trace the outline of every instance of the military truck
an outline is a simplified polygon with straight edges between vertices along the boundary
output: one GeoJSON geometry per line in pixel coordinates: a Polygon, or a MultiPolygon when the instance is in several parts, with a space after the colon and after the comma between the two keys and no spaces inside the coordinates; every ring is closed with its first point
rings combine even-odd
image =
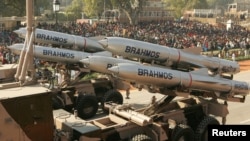
{"type": "Polygon", "coordinates": [[[0,128],[2,134],[0,140],[26,140],[39,141],[43,140],[68,141],[76,140],[80,141],[89,140],[100,140],[111,141],[115,140],[128,141],[126,140],[139,141],[149,140],[156,141],[177,141],[181,140],[190,141],[207,141],[207,126],[211,124],[221,124],[215,117],[222,117],[222,123],[225,124],[225,119],[228,113],[227,103],[219,100],[190,95],[191,93],[173,92],[172,95],[165,96],[161,99],[156,101],[155,97],[153,95],[151,103],[144,107],[143,108],[135,109],[132,104],[119,104],[111,102],[106,102],[103,107],[110,113],[107,115],[92,119],[86,120],[79,117],[79,111],[75,110],[73,113],[63,109],[53,110],[52,106],[51,97],[55,94],[52,90],[42,87],[39,85],[29,85],[27,86],[17,87],[2,89],[0,95],[0,112],[1,110],[0,126],[5,128],[0,128]],[[185,95],[189,95],[187,98],[180,98],[176,95],[185,95]]]}
{"type": "MultiPolygon", "coordinates": [[[[20,60],[17,73],[21,75],[17,77],[19,81],[2,85],[0,100],[1,116],[0,123],[2,128],[0,128],[1,133],[0,140],[21,140],[44,141],[56,140],[60,141],[85,140],[101,140],[105,141],[124,140],[140,141],[151,140],[155,141],[160,140],[177,141],[181,140],[190,141],[194,140],[198,141],[202,141],[206,140],[206,127],[210,124],[220,124],[213,116],[221,116],[224,120],[228,112],[227,107],[227,100],[244,101],[246,95],[239,95],[241,98],[233,97],[233,93],[220,93],[221,98],[226,98],[222,104],[217,101],[217,93],[211,93],[210,96],[215,96],[210,99],[203,97],[208,93],[198,91],[190,93],[188,88],[182,91],[175,91],[181,87],[177,87],[170,89],[164,89],[163,94],[167,94],[165,98],[157,102],[152,97],[152,103],[147,107],[135,111],[130,105],[122,105],[111,102],[105,97],[101,104],[103,109],[109,111],[109,115],[100,118],[87,121],[81,118],[85,118],[83,113],[87,113],[87,118],[92,116],[96,108],[97,96],[93,97],[94,92],[80,91],[76,88],[82,88],[84,83],[79,85],[73,84],[66,87],[54,89],[47,89],[37,92],[42,86],[34,86],[35,82],[32,80],[26,82],[34,85],[26,85],[24,82],[26,74],[32,71],[25,71],[34,64],[29,64],[34,59],[32,53],[35,51],[33,50],[34,32],[31,34],[33,22],[32,5],[32,1],[27,1],[27,33],[25,37],[25,45],[20,56],[20,60]],[[188,95],[188,98],[178,99],[173,99],[180,95],[188,95]],[[60,109],[52,111],[52,105],[60,109]],[[50,97],[53,97],[56,104],[51,102],[50,97]],[[70,107],[70,112],[66,111],[66,105],[70,107]],[[64,109],[61,109],[62,105],[64,109]]],[[[48,55],[43,52],[39,52],[48,58],[64,58],[66,60],[73,59],[77,62],[84,58],[78,59],[68,52],[58,51],[51,51],[48,55]]],[[[233,88],[237,88],[238,91],[246,91],[246,85],[239,83],[235,83],[233,88]]],[[[57,34],[56,36],[45,36],[50,40],[59,39],[57,34]]],[[[96,87],[92,87],[92,90],[96,90],[95,94],[100,91],[96,87]]],[[[113,93],[118,94],[113,89],[107,89],[113,93]]],[[[206,83],[212,84],[216,85],[213,80],[206,83]]],[[[195,80],[197,87],[201,81],[195,80]]],[[[186,75],[192,80],[191,73],[186,75]]],[[[220,87],[224,85],[224,81],[220,83],[220,87]]],[[[179,56],[174,58],[180,58],[180,51],[179,56]]],[[[85,48],[86,42],[83,43],[85,48]]],[[[92,83],[93,86],[98,84],[92,83]]],[[[165,57],[165,61],[169,60],[165,57]]],[[[120,70],[116,68],[112,70],[120,70]]],[[[230,86],[225,87],[230,89],[230,86]]],[[[159,72],[162,71],[158,68],[159,72]]],[[[206,78],[210,78],[208,75],[206,78]]]]}
{"type": "MultiPolygon", "coordinates": [[[[35,80],[26,85],[31,85],[38,84],[38,82],[44,87],[51,91],[53,108],[54,109],[64,108],[66,110],[70,112],[77,110],[80,118],[86,119],[91,118],[95,116],[99,109],[103,110],[104,113],[107,113],[107,111],[103,109],[104,102],[112,101],[122,105],[123,101],[123,97],[119,91],[120,90],[126,90],[129,94],[129,87],[131,86],[116,79],[112,79],[109,77],[102,76],[104,77],[82,80],[84,76],[89,74],[89,70],[85,70],[79,71],[76,78],[69,81],[69,82],[59,86],[54,86],[55,77],[51,71],[47,67],[35,73],[37,73],[35,80]]],[[[16,87],[20,87],[20,83],[15,81],[14,75],[16,74],[17,64],[7,64],[1,66],[0,69],[1,82],[0,83],[0,90],[16,87]]]]}
{"type": "MultiPolygon", "coordinates": [[[[43,85],[53,91],[52,96],[53,109],[63,108],[69,112],[73,112],[74,110],[78,111],[79,117],[86,119],[94,117],[98,111],[99,107],[104,113],[108,113],[103,107],[105,102],[112,101],[119,104],[123,104],[123,97],[119,91],[120,90],[126,90],[127,93],[129,93],[130,85],[117,79],[112,78],[105,75],[98,74],[98,77],[92,78],[83,79],[84,77],[92,74],[89,69],[78,68],[74,78],[71,78],[71,76],[63,76],[69,78],[68,82],[63,82],[56,85],[54,82],[56,79],[52,72],[45,67],[46,71],[40,71],[40,76],[37,81],[46,85],[43,85]]],[[[66,71],[74,70],[71,66],[71,70],[68,66],[66,71]]]]}
{"type": "Polygon", "coordinates": [[[207,126],[212,124],[219,125],[220,123],[214,116],[219,116],[224,119],[228,113],[227,104],[218,102],[213,99],[207,99],[200,97],[189,97],[180,99],[173,96],[166,96],[156,102],[153,95],[152,102],[148,106],[135,110],[131,104],[126,104],[120,105],[112,103],[106,103],[105,107],[109,109],[109,115],[96,119],[86,121],[78,117],[77,114],[72,114],[62,109],[54,110],[53,114],[57,138],[64,141],[77,140],[82,141],[86,140],[119,141],[176,141],[207,141],[207,126]]]}
{"type": "MultiPolygon", "coordinates": [[[[156,70],[156,74],[166,72],[160,68],[147,65],[134,65],[125,63],[109,68],[118,76],[128,72],[131,75],[125,75],[136,82],[153,84],[145,87],[138,87],[139,89],[146,88],[151,92],[158,92],[167,96],[159,101],[152,98],[152,103],[146,107],[136,110],[130,105],[122,104],[122,95],[116,90],[120,84],[118,83],[120,79],[114,77],[114,79],[105,79],[103,78],[81,81],[81,77],[86,73],[84,71],[80,71],[79,77],[65,86],[52,88],[46,90],[53,101],[47,99],[51,107],[45,109],[52,113],[52,107],[54,108],[52,116],[48,117],[48,121],[54,121],[52,124],[55,136],[52,137],[56,140],[70,141],[73,140],[125,140],[139,141],[146,140],[172,141],[185,140],[206,141],[207,126],[211,124],[219,124],[218,120],[213,116],[222,117],[222,123],[225,124],[225,120],[228,113],[227,105],[227,101],[231,101],[244,102],[246,94],[249,93],[249,85],[243,82],[239,82],[227,79],[209,76],[207,74],[195,72],[195,74],[183,71],[166,71],[170,73],[172,78],[158,77],[148,79],[146,75],[139,78],[140,73],[137,73],[137,67],[147,70],[156,70]],[[109,113],[108,115],[97,119],[87,120],[95,115],[99,106],[105,111],[109,113]],[[174,99],[179,96],[183,96],[188,98],[174,99]],[[160,87],[159,83],[165,84],[164,87],[160,87]],[[207,85],[215,86],[210,89],[207,85]],[[123,72],[122,68],[128,68],[123,72]],[[223,100],[222,104],[218,99],[223,100]]],[[[11,86],[21,89],[27,85],[20,86],[18,82],[4,84],[5,89],[1,90],[1,93],[10,93],[7,91],[12,90],[11,86]]],[[[42,74],[43,77],[49,78],[47,81],[52,83],[50,73],[45,73],[49,76],[42,74]]],[[[41,126],[39,129],[51,131],[51,127],[41,126]]],[[[28,91],[34,93],[40,86],[34,87],[28,91]]],[[[32,120],[41,118],[34,113],[32,120]]],[[[26,95],[27,92],[19,91],[19,95],[26,95]]],[[[18,119],[16,126],[24,124],[18,119]]],[[[36,124],[36,120],[32,123],[25,122],[25,125],[36,124]]],[[[26,133],[27,128],[18,128],[26,133]]],[[[16,115],[9,116],[16,121],[16,115]]],[[[35,133],[30,133],[30,136],[35,136],[35,133]]],[[[34,103],[27,106],[32,108],[34,103]]],[[[10,139],[9,131],[6,135],[10,139]]],[[[33,138],[29,140],[41,140],[33,138]]],[[[25,139],[31,138],[27,136],[25,139]]]]}
{"type": "Polygon", "coordinates": [[[106,112],[102,107],[105,102],[112,101],[121,104],[123,103],[123,97],[120,92],[116,89],[110,80],[106,78],[98,78],[94,79],[81,81],[78,81],[78,82],[63,88],[61,88],[53,89],[53,94],[52,99],[53,105],[53,109],[58,109],[63,108],[69,111],[73,112],[74,110],[78,111],[78,114],[80,118],[86,119],[94,117],[98,111],[99,107],[105,111],[102,111],[106,113],[106,112]]]}

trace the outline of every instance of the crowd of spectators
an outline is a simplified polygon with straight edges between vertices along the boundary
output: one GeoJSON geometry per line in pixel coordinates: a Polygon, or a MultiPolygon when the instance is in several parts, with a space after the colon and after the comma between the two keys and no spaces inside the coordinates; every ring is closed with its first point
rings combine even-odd
{"type": "MultiPolygon", "coordinates": [[[[130,25],[122,23],[96,23],[92,24],[84,23],[71,23],[73,22],[54,24],[42,23],[38,23],[37,28],[61,32],[76,35],[88,37],[95,36],[116,36],[134,39],[149,42],[166,46],[180,49],[194,47],[200,47],[204,52],[214,50],[227,51],[234,48],[239,48],[247,51],[247,54],[250,46],[250,34],[249,30],[245,28],[238,25],[233,25],[228,31],[225,26],[221,25],[217,26],[209,24],[205,24],[197,21],[185,20],[166,20],[168,21],[154,22],[142,22],[135,25],[130,25]]],[[[0,45],[2,45],[0,48],[0,55],[6,57],[4,46],[24,41],[20,38],[12,31],[0,31],[0,45]]],[[[221,54],[218,56],[221,57],[221,54]]]]}
{"type": "Polygon", "coordinates": [[[117,23],[96,23],[92,25],[84,23],[79,23],[61,24],[57,26],[45,23],[41,23],[36,27],[48,30],[55,30],[66,33],[88,37],[91,36],[117,36],[140,40],[154,43],[176,48],[202,47],[203,51],[214,50],[220,50],[227,46],[228,49],[235,48],[245,48],[249,45],[250,37],[250,32],[245,28],[237,25],[233,25],[231,29],[227,30],[225,26],[216,26],[202,23],[197,21],[183,20],[167,20],[169,21],[155,22],[143,22],[136,25],[129,25],[117,23]]]}

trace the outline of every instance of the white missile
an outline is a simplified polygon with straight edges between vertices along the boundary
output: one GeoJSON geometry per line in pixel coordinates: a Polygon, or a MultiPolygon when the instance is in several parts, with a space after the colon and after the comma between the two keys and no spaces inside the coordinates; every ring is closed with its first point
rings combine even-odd
{"type": "Polygon", "coordinates": [[[240,70],[239,64],[236,62],[218,58],[219,57],[209,57],[198,54],[193,54],[186,50],[182,49],[177,49],[164,46],[146,42],[130,39],[118,37],[107,37],[102,40],[98,41],[106,50],[111,52],[114,54],[119,55],[130,58],[139,58],[145,60],[151,61],[153,60],[161,63],[167,65],[173,63],[175,64],[184,63],[191,65],[195,67],[204,68],[208,68],[210,71],[222,74],[222,73],[233,74],[238,73],[240,70]]]}
{"type": "MultiPolygon", "coordinates": [[[[104,51],[103,47],[96,41],[85,37],[73,35],[68,34],[54,31],[52,31],[41,29],[36,28],[33,32],[35,32],[34,37],[35,35],[34,41],[38,43],[51,44],[55,44],[65,46],[71,46],[78,47],[78,48],[87,52],[93,52],[104,51]]],[[[13,31],[16,33],[22,38],[25,38],[27,32],[26,28],[20,28],[20,29],[13,31]]]]}
{"type": "MultiPolygon", "coordinates": [[[[92,55],[105,56],[110,56],[110,58],[112,54],[110,52],[106,51],[99,52],[93,53],[89,53],[81,51],[70,50],[66,49],[55,48],[42,46],[35,45],[34,48],[34,56],[40,59],[46,60],[49,61],[67,63],[80,63],[80,60],[92,55]]],[[[7,47],[15,54],[20,54],[24,46],[24,44],[14,44],[10,46],[7,47]]]]}
{"type": "Polygon", "coordinates": [[[249,83],[232,80],[229,80],[224,78],[218,77],[212,77],[207,75],[201,74],[201,71],[185,72],[152,66],[138,65],[127,63],[118,63],[117,65],[110,68],[108,68],[115,76],[128,81],[151,86],[155,86],[159,88],[175,88],[179,87],[186,88],[193,90],[210,91],[222,94],[245,95],[249,94],[250,87],[249,89],[249,83]]]}

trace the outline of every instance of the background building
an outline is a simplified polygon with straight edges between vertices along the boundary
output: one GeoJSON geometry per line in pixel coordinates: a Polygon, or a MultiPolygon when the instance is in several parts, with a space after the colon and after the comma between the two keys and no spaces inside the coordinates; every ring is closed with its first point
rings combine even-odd
{"type": "Polygon", "coordinates": [[[139,17],[139,21],[157,21],[164,20],[168,19],[173,18],[173,10],[167,9],[166,10],[166,6],[165,3],[161,0],[149,0],[143,8],[143,9],[140,13],[139,17]]]}
{"type": "Polygon", "coordinates": [[[239,18],[243,20],[248,18],[249,17],[250,5],[250,1],[240,1],[238,2],[233,3],[229,4],[228,5],[228,10],[226,14],[231,17],[235,17],[239,18]]]}

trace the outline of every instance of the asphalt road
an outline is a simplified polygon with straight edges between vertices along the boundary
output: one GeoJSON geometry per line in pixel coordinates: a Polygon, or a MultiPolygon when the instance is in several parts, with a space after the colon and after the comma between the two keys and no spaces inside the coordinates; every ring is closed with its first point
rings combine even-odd
{"type": "MultiPolygon", "coordinates": [[[[228,105],[229,113],[227,117],[226,124],[250,124],[250,95],[248,96],[247,96],[245,101],[244,103],[232,102],[228,102],[228,105]]],[[[132,90],[130,95],[130,99],[124,99],[124,103],[128,103],[132,105],[133,107],[137,108],[141,108],[149,104],[153,95],[155,95],[158,100],[164,96],[161,94],[155,93],[157,94],[151,93],[150,93],[144,90],[140,91],[136,90],[132,90]]],[[[234,80],[244,81],[249,83],[250,85],[250,71],[244,71],[237,74],[234,76],[234,80]]],[[[125,92],[122,92],[124,98],[126,97],[125,92]]],[[[217,118],[218,119],[221,123],[221,118],[217,118]]]]}
{"type": "MultiPolygon", "coordinates": [[[[228,102],[229,114],[227,118],[227,124],[245,124],[249,125],[250,123],[250,96],[249,94],[246,98],[244,103],[242,103],[228,102]]],[[[244,81],[249,83],[250,85],[250,71],[244,71],[240,73],[235,75],[234,78],[234,80],[244,81]]]]}

